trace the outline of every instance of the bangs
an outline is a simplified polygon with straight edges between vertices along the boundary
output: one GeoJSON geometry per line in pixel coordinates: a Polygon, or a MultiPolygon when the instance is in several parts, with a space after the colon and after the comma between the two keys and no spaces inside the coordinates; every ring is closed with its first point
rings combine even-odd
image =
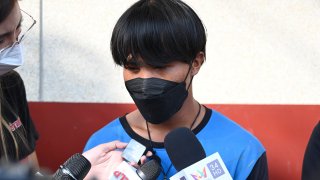
{"type": "Polygon", "coordinates": [[[153,66],[163,66],[173,61],[179,61],[189,63],[194,59],[199,51],[205,51],[205,42],[206,40],[204,28],[200,20],[194,12],[186,5],[180,1],[168,0],[145,0],[138,2],[129,8],[119,19],[113,31],[111,42],[111,49],[113,58],[116,64],[123,66],[127,63],[127,59],[129,55],[134,59],[143,59],[144,63],[153,66]],[[190,9],[192,12],[190,15],[190,9]]]}

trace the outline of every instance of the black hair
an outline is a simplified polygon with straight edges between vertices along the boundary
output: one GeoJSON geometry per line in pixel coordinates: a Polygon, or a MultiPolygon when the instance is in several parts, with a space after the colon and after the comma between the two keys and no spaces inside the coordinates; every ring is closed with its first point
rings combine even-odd
{"type": "Polygon", "coordinates": [[[197,54],[201,51],[205,54],[206,38],[206,33],[205,28],[197,14],[193,10],[193,9],[183,2],[179,0],[140,0],[134,4],[124,12],[117,22],[113,30],[111,41],[111,51],[115,63],[121,66],[125,66],[129,55],[136,60],[142,58],[144,63],[151,66],[163,66],[173,61],[181,61],[189,64],[193,61],[197,54]]]}
{"type": "Polygon", "coordinates": [[[17,4],[17,0],[1,0],[0,7],[0,23],[6,19],[12,10],[15,4],[16,2],[17,4]]]}

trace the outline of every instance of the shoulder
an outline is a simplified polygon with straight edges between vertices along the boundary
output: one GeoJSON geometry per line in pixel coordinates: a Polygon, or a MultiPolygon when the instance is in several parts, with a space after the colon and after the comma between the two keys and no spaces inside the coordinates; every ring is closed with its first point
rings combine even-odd
{"type": "Polygon", "coordinates": [[[250,132],[237,123],[226,116],[214,110],[212,110],[212,114],[204,132],[212,134],[214,132],[215,135],[220,138],[234,139],[238,141],[238,143],[240,142],[246,144],[256,143],[262,146],[262,145],[258,139],[250,132]]]}
{"type": "Polygon", "coordinates": [[[25,96],[25,88],[24,83],[21,77],[16,71],[13,70],[9,72],[0,76],[0,78],[1,88],[5,96],[9,96],[9,94],[17,95],[21,96],[25,96]]]}
{"type": "Polygon", "coordinates": [[[117,140],[123,141],[123,137],[125,134],[125,132],[119,119],[120,118],[117,118],[115,119],[103,127],[92,134],[86,144],[84,151],[86,151],[100,144],[112,141],[117,140]]]}
{"type": "Polygon", "coordinates": [[[106,125],[95,132],[94,133],[90,138],[91,139],[99,139],[101,137],[110,136],[114,136],[112,135],[117,134],[117,130],[118,132],[120,128],[121,130],[121,125],[119,119],[117,119],[119,118],[115,119],[106,125]]]}
{"type": "Polygon", "coordinates": [[[239,148],[245,149],[249,147],[251,148],[254,147],[258,150],[260,151],[260,156],[265,150],[261,142],[250,132],[234,121],[230,119],[224,115],[216,111],[212,110],[212,114],[205,132],[212,134],[215,138],[222,139],[226,145],[227,144],[228,144],[236,146],[239,148]]]}
{"type": "Polygon", "coordinates": [[[265,153],[265,149],[260,141],[251,133],[241,126],[224,115],[216,111],[212,110],[212,113],[209,121],[203,130],[198,133],[197,136],[200,140],[203,145],[208,156],[216,152],[219,152],[228,169],[233,177],[241,177],[245,179],[249,175],[255,164],[261,156],[265,153]]]}
{"type": "Polygon", "coordinates": [[[22,81],[22,79],[19,73],[13,70],[10,71],[0,76],[0,79],[3,81],[22,81]]]}
{"type": "Polygon", "coordinates": [[[13,111],[20,117],[22,121],[29,121],[30,117],[29,116],[28,103],[26,97],[26,93],[23,81],[20,76],[17,72],[13,70],[9,72],[0,76],[1,89],[0,90],[3,94],[1,98],[1,103],[5,109],[4,111],[9,111],[4,113],[7,113],[13,111]]]}

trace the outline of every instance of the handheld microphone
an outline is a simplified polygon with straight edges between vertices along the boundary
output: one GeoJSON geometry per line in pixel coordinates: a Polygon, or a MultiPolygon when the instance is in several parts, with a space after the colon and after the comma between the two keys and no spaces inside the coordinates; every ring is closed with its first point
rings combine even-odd
{"type": "Polygon", "coordinates": [[[161,167],[159,163],[159,162],[154,159],[149,160],[140,167],[136,169],[128,164],[127,162],[138,162],[141,156],[142,156],[146,149],[146,147],[137,141],[133,139],[131,139],[129,143],[127,145],[121,156],[126,160],[121,163],[111,175],[109,179],[114,180],[118,179],[125,180],[129,180],[127,179],[134,180],[153,180],[157,178],[161,172],[161,167]]]}
{"type": "Polygon", "coordinates": [[[188,128],[183,127],[175,129],[169,133],[165,138],[164,142],[165,148],[171,161],[173,165],[179,172],[170,178],[170,180],[188,180],[201,179],[203,178],[209,180],[233,180],[223,161],[218,152],[206,157],[205,152],[201,144],[192,131],[188,128]]]}
{"type": "Polygon", "coordinates": [[[144,180],[153,180],[155,179],[160,175],[161,171],[161,167],[157,160],[152,159],[141,166],[136,172],[141,179],[144,180]]]}
{"type": "Polygon", "coordinates": [[[173,130],[167,134],[164,140],[164,145],[170,159],[173,165],[177,171],[179,171],[205,158],[206,156],[205,152],[201,144],[194,134],[191,130],[187,128],[181,127],[182,128],[177,128],[173,130]]]}
{"type": "Polygon", "coordinates": [[[153,180],[157,178],[161,172],[161,167],[157,161],[152,159],[144,164],[138,169],[136,169],[128,164],[128,163],[124,161],[120,164],[109,178],[111,180],[153,180]]]}
{"type": "Polygon", "coordinates": [[[53,176],[52,179],[57,180],[62,180],[60,179],[67,180],[80,180],[84,178],[87,174],[89,171],[91,167],[91,163],[83,156],[81,154],[77,153],[72,156],[62,165],[60,167],[53,176]]]}

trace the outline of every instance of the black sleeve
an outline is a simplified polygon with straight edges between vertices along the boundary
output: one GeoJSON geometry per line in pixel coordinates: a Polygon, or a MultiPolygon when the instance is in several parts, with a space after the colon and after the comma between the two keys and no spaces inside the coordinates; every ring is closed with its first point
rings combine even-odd
{"type": "Polygon", "coordinates": [[[32,120],[29,110],[28,102],[27,101],[25,87],[23,81],[18,73],[18,81],[19,83],[17,91],[18,91],[20,95],[18,101],[20,105],[18,105],[20,114],[19,113],[21,120],[22,121],[27,132],[27,137],[29,142],[32,149],[35,149],[35,144],[39,137],[39,135],[32,120]]]}
{"type": "Polygon", "coordinates": [[[320,177],[320,122],[318,122],[316,126],[314,128],[311,135],[305,151],[303,163],[302,172],[302,180],[318,180],[320,177]]]}
{"type": "Polygon", "coordinates": [[[268,168],[266,152],[264,152],[260,157],[255,164],[255,165],[247,179],[248,180],[267,180],[269,179],[268,174],[268,168]]]}

